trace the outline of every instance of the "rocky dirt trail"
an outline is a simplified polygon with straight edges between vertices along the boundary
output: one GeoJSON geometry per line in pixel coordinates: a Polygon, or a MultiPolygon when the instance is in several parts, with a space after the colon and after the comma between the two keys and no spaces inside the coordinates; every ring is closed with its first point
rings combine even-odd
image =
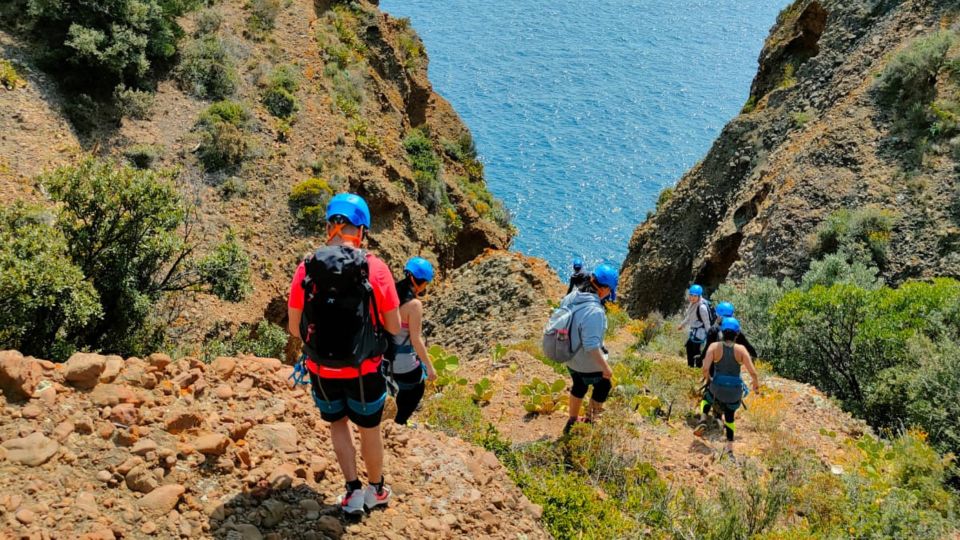
{"type": "Polygon", "coordinates": [[[292,368],[275,359],[222,357],[207,365],[189,357],[174,361],[161,353],[145,359],[79,354],[59,365],[7,351],[0,353],[0,384],[4,397],[0,429],[0,483],[7,487],[0,496],[1,538],[216,538],[225,539],[358,537],[362,538],[547,537],[536,521],[541,511],[515,488],[494,455],[443,434],[385,425],[388,479],[396,496],[390,507],[353,524],[342,520],[334,501],[343,487],[325,428],[304,387],[294,387],[288,378],[292,368]]]}

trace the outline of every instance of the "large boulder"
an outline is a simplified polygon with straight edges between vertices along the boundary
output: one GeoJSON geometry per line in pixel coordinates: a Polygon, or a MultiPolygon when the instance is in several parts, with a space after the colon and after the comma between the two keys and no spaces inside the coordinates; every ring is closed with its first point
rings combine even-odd
{"type": "Polygon", "coordinates": [[[92,388],[98,384],[101,374],[106,370],[107,359],[104,355],[89,353],[76,353],[69,358],[65,364],[65,379],[75,387],[87,389],[92,388]]]}
{"type": "Polygon", "coordinates": [[[34,393],[43,376],[43,371],[39,363],[29,358],[24,358],[18,351],[0,351],[0,390],[9,401],[17,401],[29,399],[34,393]]]}

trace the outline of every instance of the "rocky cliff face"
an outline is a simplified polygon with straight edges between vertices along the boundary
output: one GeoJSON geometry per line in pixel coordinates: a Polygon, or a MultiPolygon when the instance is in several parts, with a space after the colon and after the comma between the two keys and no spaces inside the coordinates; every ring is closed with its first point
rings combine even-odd
{"type": "MultiPolygon", "coordinates": [[[[293,186],[315,176],[325,181],[332,191],[351,190],[366,196],[374,216],[370,246],[396,270],[408,256],[420,254],[449,269],[464,264],[489,248],[507,248],[513,229],[491,215],[483,182],[482,164],[450,154],[450,142],[469,141],[469,132],[447,101],[435,93],[427,77],[428,55],[408,23],[380,12],[375,1],[344,2],[296,0],[282,3],[272,32],[258,40],[246,32],[252,3],[222,1],[212,8],[221,22],[214,33],[237,64],[239,75],[233,98],[251,111],[250,148],[242,164],[228,171],[206,172],[197,155],[199,136],[195,128],[200,113],[211,103],[186,93],[173,78],[159,82],[152,113],[147,120],[130,119],[99,121],[87,132],[66,120],[68,110],[76,110],[75,97],[61,94],[52,74],[42,71],[26,37],[5,24],[0,27],[0,59],[11,61],[25,82],[12,89],[0,88],[0,205],[19,199],[45,200],[32,181],[37,174],[90,153],[123,161],[132,151],[150,153],[153,168],[176,168],[184,196],[198,205],[196,232],[213,244],[229,229],[235,230],[252,256],[255,293],[241,305],[223,304],[210,297],[188,308],[182,321],[198,329],[255,321],[265,316],[278,323],[284,315],[283,297],[295,264],[324,239],[299,221],[289,199],[293,186]],[[277,66],[292,65],[300,83],[294,95],[301,106],[289,122],[282,122],[268,113],[263,96],[265,81],[277,66]],[[403,140],[418,126],[426,132],[440,164],[439,182],[427,194],[411,163],[403,140]]],[[[180,21],[190,38],[199,15],[196,11],[180,21]]],[[[197,338],[200,331],[185,329],[184,337],[197,338]]]]}
{"type": "Polygon", "coordinates": [[[878,208],[897,216],[883,277],[894,283],[913,277],[960,274],[960,192],[956,187],[955,158],[935,147],[919,165],[905,158],[919,141],[906,141],[895,132],[892,114],[878,104],[874,81],[894,55],[919,38],[953,25],[949,2],[929,1],[797,0],[780,15],[760,56],[760,67],[743,113],[728,124],[705,158],[681,179],[672,198],[635,231],[622,271],[625,303],[634,315],[657,309],[668,312],[679,308],[684,288],[695,281],[712,290],[722,282],[752,276],[799,277],[810,264],[809,238],[818,225],[838,209],[878,208]]]}

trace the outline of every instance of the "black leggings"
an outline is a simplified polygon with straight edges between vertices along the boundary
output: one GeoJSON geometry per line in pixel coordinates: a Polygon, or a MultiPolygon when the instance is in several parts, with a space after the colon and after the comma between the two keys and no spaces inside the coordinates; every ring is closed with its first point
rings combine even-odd
{"type": "Polygon", "coordinates": [[[692,340],[688,339],[685,345],[688,367],[696,367],[698,368],[702,367],[702,360],[701,349],[704,343],[697,343],[692,340]]]}
{"type": "MultiPolygon", "coordinates": [[[[722,403],[716,403],[716,405],[722,412],[724,420],[724,427],[727,441],[732,442],[734,439],[735,423],[735,409],[728,407],[722,403]]],[[[711,407],[712,396],[708,391],[701,403],[702,413],[705,415],[709,414],[711,407]]]]}
{"type": "Polygon", "coordinates": [[[589,386],[593,386],[593,392],[591,396],[591,400],[601,404],[605,402],[612,388],[611,381],[603,377],[602,372],[581,373],[568,368],[572,381],[571,395],[579,399],[583,399],[588,391],[589,386]]]}
{"type": "Polygon", "coordinates": [[[395,419],[396,424],[406,424],[411,416],[416,410],[424,394],[425,388],[425,383],[422,368],[418,366],[418,368],[403,374],[395,374],[393,378],[402,387],[398,392],[395,398],[397,407],[397,413],[395,419]]]}

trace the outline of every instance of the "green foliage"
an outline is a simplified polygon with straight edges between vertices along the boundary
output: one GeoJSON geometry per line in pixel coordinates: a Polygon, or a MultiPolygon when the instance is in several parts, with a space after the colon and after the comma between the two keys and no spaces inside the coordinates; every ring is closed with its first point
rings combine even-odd
{"type": "Polygon", "coordinates": [[[197,15],[195,21],[195,36],[202,36],[216,33],[220,28],[223,22],[223,16],[220,10],[213,8],[208,8],[200,11],[197,15]]]}
{"type": "Polygon", "coordinates": [[[311,230],[321,230],[326,223],[325,212],[326,204],[333,195],[334,191],[327,181],[317,178],[312,178],[297,184],[292,188],[289,198],[290,205],[295,212],[297,218],[304,227],[311,230]]]}
{"type": "Polygon", "coordinates": [[[288,64],[275,67],[266,80],[261,94],[264,105],[273,116],[285,119],[291,118],[300,108],[299,102],[295,95],[299,87],[300,75],[296,67],[288,64]]]}
{"type": "Polygon", "coordinates": [[[448,386],[462,386],[467,384],[467,380],[457,375],[460,366],[458,357],[454,355],[446,353],[440,345],[432,345],[428,351],[433,366],[437,374],[437,378],[432,384],[437,391],[441,391],[448,386]]]}
{"type": "Polygon", "coordinates": [[[778,85],[778,89],[786,89],[797,85],[796,72],[797,67],[793,62],[789,62],[784,65],[782,76],[778,85]]]}
{"type": "Polygon", "coordinates": [[[155,95],[151,92],[128,88],[121,84],[115,89],[113,99],[119,113],[122,117],[127,117],[135,119],[144,120],[149,119],[153,109],[155,101],[155,95]]]}
{"type": "Polygon", "coordinates": [[[414,179],[418,189],[418,199],[428,210],[435,211],[445,204],[449,204],[445,187],[440,179],[440,175],[442,162],[433,147],[433,142],[423,128],[418,128],[410,131],[404,139],[403,144],[406,151],[408,160],[414,173],[414,179]]]}
{"type": "Polygon", "coordinates": [[[527,413],[536,414],[549,414],[558,410],[562,410],[566,408],[566,395],[564,391],[566,387],[566,382],[562,379],[557,379],[551,385],[535,377],[530,383],[521,386],[520,391],[521,395],[526,398],[523,406],[527,413]]]}
{"type": "Polygon", "coordinates": [[[955,79],[957,71],[957,58],[948,54],[956,41],[956,32],[944,30],[914,40],[891,59],[874,84],[878,103],[888,111],[893,121],[893,133],[909,144],[911,151],[900,152],[908,164],[915,165],[922,163],[933,142],[950,139],[958,133],[958,117],[960,106],[957,102],[958,92],[955,79]]]}
{"type": "Polygon", "coordinates": [[[257,40],[263,40],[271,33],[275,26],[276,19],[280,12],[283,6],[283,0],[250,0],[245,6],[249,13],[247,20],[247,27],[250,37],[257,40]]]}
{"type": "Polygon", "coordinates": [[[191,39],[184,47],[176,74],[181,88],[200,98],[218,100],[227,98],[234,94],[239,82],[239,75],[237,71],[235,56],[227,47],[223,39],[216,35],[210,34],[191,39]]]}
{"type": "Polygon", "coordinates": [[[607,322],[606,333],[606,337],[610,338],[618,334],[620,330],[627,326],[631,321],[629,314],[616,303],[608,303],[606,306],[606,316],[607,322]]]}
{"type": "Polygon", "coordinates": [[[686,410],[688,406],[692,406],[699,397],[700,373],[695,370],[691,370],[680,363],[670,362],[653,362],[650,367],[650,372],[646,382],[646,389],[652,395],[658,398],[659,402],[666,408],[665,413],[666,420],[670,419],[675,408],[686,410]]]}
{"type": "Polygon", "coordinates": [[[848,260],[882,268],[887,260],[887,249],[898,217],[889,211],[873,208],[866,208],[853,211],[844,209],[833,213],[816,230],[814,243],[810,254],[816,258],[837,253],[843,254],[848,260]]]}
{"type": "Polygon", "coordinates": [[[4,59],[0,59],[0,86],[8,90],[14,90],[23,85],[24,81],[19,74],[11,61],[4,59]]]}
{"type": "Polygon", "coordinates": [[[941,69],[945,67],[947,53],[955,40],[954,33],[946,31],[941,31],[915,40],[891,59],[877,80],[875,86],[880,103],[894,110],[896,115],[903,116],[909,114],[911,109],[928,105],[935,94],[936,79],[941,69]]]}
{"type": "Polygon", "coordinates": [[[200,159],[204,166],[209,170],[216,170],[239,165],[246,158],[250,145],[245,131],[250,120],[249,113],[243,105],[232,101],[220,101],[207,108],[201,115],[197,126],[200,132],[200,145],[198,150],[200,159]]]}
{"type": "Polygon", "coordinates": [[[770,331],[770,327],[773,319],[772,308],[784,295],[796,286],[788,280],[781,285],[771,278],[750,278],[744,282],[733,284],[728,283],[720,286],[713,296],[713,300],[720,302],[727,301],[733,303],[736,308],[736,316],[741,323],[743,330],[762,358],[767,358],[777,349],[779,341],[778,336],[770,331]]]}
{"type": "Polygon", "coordinates": [[[808,112],[804,111],[798,111],[791,113],[791,119],[796,127],[802,127],[808,123],[812,119],[812,115],[808,112]]]}
{"type": "Polygon", "coordinates": [[[192,2],[174,2],[158,0],[116,0],[106,3],[75,0],[25,0],[18,16],[27,24],[38,41],[44,45],[43,53],[52,73],[73,88],[79,88],[97,95],[105,94],[121,84],[138,89],[151,88],[154,82],[176,55],[178,42],[183,33],[175,19],[194,6],[192,2]]]}
{"type": "Polygon", "coordinates": [[[469,397],[476,403],[489,403],[494,394],[493,383],[487,378],[485,377],[473,385],[473,394],[469,397]]]}
{"type": "Polygon", "coordinates": [[[101,317],[102,311],[96,290],[67,255],[67,240],[61,231],[51,225],[52,217],[39,208],[17,203],[8,207],[0,207],[0,349],[17,349],[25,354],[62,360],[71,353],[73,348],[67,341],[70,334],[101,317]]]}
{"type": "MultiPolygon", "coordinates": [[[[40,182],[60,208],[56,226],[66,239],[68,257],[92,283],[100,300],[103,317],[74,332],[69,333],[66,338],[77,347],[126,354],[139,355],[158,350],[165,329],[156,322],[153,309],[156,303],[173,292],[189,290],[215,290],[216,284],[208,282],[197,272],[192,253],[196,250],[186,231],[189,209],[178,193],[169,175],[117,165],[111,162],[88,159],[75,166],[64,167],[40,178],[40,182]]],[[[230,272],[245,273],[243,268],[234,268],[230,272]]],[[[217,249],[214,253],[234,253],[217,249]]],[[[236,264],[244,262],[235,256],[236,264]]]]}
{"type": "Polygon", "coordinates": [[[162,147],[157,145],[145,144],[135,144],[124,150],[123,155],[134,166],[139,169],[150,169],[161,153],[162,147]]]}
{"type": "Polygon", "coordinates": [[[487,188],[482,179],[475,181],[471,180],[470,177],[457,177],[457,181],[467,197],[468,201],[481,217],[489,219],[500,226],[506,228],[511,228],[510,215],[502,202],[494,197],[487,188]]]}
{"type": "Polygon", "coordinates": [[[220,356],[235,356],[241,354],[249,354],[259,357],[284,359],[286,346],[290,335],[281,327],[262,319],[256,326],[243,326],[231,339],[223,340],[215,340],[208,343],[204,349],[204,359],[209,362],[220,356]]]}
{"type": "Polygon", "coordinates": [[[838,283],[852,284],[867,289],[876,289],[883,286],[883,280],[877,276],[878,272],[877,268],[867,266],[858,260],[851,263],[843,254],[831,254],[820,260],[812,261],[810,268],[803,276],[801,280],[800,289],[809,290],[817,285],[828,287],[838,283]]]}
{"type": "Polygon", "coordinates": [[[402,54],[403,65],[408,70],[413,70],[421,66],[425,55],[425,51],[421,41],[412,30],[408,30],[401,33],[398,40],[402,54]]]}
{"type": "Polygon", "coordinates": [[[662,190],[659,195],[657,200],[656,207],[656,211],[660,211],[673,197],[674,193],[674,188],[668,187],[662,190]]]}
{"type": "Polygon", "coordinates": [[[529,340],[521,342],[515,343],[508,346],[508,350],[516,350],[527,354],[535,358],[544,364],[550,367],[558,374],[562,376],[567,376],[570,374],[564,364],[552,360],[543,354],[542,345],[538,340],[529,340]]]}
{"type": "Polygon", "coordinates": [[[756,108],[757,102],[756,96],[751,95],[745,103],[741,110],[741,114],[749,114],[753,112],[756,108]]]}
{"type": "Polygon", "coordinates": [[[217,246],[207,255],[197,262],[197,269],[202,281],[208,284],[211,292],[218,297],[230,301],[237,302],[246,298],[252,291],[252,286],[250,280],[250,259],[239,240],[232,231],[228,231],[223,243],[217,246]]]}
{"type": "Polygon", "coordinates": [[[484,436],[488,430],[488,424],[484,421],[481,410],[468,393],[465,387],[458,385],[453,385],[440,392],[435,393],[424,399],[423,404],[423,415],[426,423],[432,427],[453,436],[457,436],[469,441],[475,441],[484,436]]]}

